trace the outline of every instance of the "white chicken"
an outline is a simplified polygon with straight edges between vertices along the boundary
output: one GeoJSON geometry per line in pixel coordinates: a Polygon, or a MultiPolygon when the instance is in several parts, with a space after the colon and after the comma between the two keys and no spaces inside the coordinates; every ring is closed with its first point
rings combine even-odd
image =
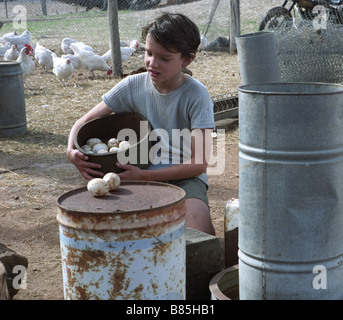
{"type": "Polygon", "coordinates": [[[8,42],[3,38],[6,37],[10,37],[16,35],[17,35],[16,31],[12,31],[12,32],[7,33],[0,37],[0,43],[8,42]]]}
{"type": "Polygon", "coordinates": [[[21,50],[18,58],[16,61],[20,62],[21,64],[22,69],[23,73],[23,80],[25,85],[29,88],[29,87],[26,82],[28,76],[34,71],[35,67],[35,63],[32,58],[33,54],[33,50],[32,46],[26,44],[21,50]]]}
{"type": "Polygon", "coordinates": [[[53,63],[53,73],[56,75],[57,79],[61,81],[64,86],[68,86],[68,82],[70,78],[74,71],[74,68],[72,63],[70,59],[66,59],[61,57],[59,57],[54,53],[52,53],[53,63]]]}
{"type": "Polygon", "coordinates": [[[61,47],[63,52],[67,54],[72,54],[75,52],[71,49],[70,45],[73,43],[76,44],[79,48],[81,50],[88,50],[92,52],[94,52],[94,49],[90,46],[82,42],[77,41],[71,38],[65,38],[62,40],[61,47]]]}
{"type": "Polygon", "coordinates": [[[6,51],[4,55],[4,60],[6,61],[17,60],[19,56],[19,51],[18,53],[17,47],[16,45],[12,45],[10,46],[12,47],[7,50],[6,51]]]}
{"type": "Polygon", "coordinates": [[[4,41],[17,45],[17,49],[20,50],[24,47],[25,44],[30,45],[32,39],[29,30],[25,30],[21,35],[15,35],[17,34],[9,35],[5,35],[2,37],[4,41]]]}
{"type": "Polygon", "coordinates": [[[124,61],[128,60],[131,56],[136,50],[135,48],[127,47],[121,47],[121,57],[122,61],[124,61]]]}
{"type": "Polygon", "coordinates": [[[4,54],[4,60],[6,61],[17,60],[19,56],[19,51],[18,53],[17,46],[15,45],[10,45],[12,46],[8,49],[6,51],[4,54]]]}
{"type": "MultiPolygon", "coordinates": [[[[127,47],[128,46],[126,42],[121,40],[120,41],[120,47],[127,47]]],[[[109,45],[111,48],[111,43],[109,40],[109,45]]]]}
{"type": "Polygon", "coordinates": [[[139,42],[138,40],[132,40],[130,43],[130,48],[134,48],[135,50],[139,50],[143,48],[143,47],[139,42]]]}
{"type": "Polygon", "coordinates": [[[61,43],[61,48],[63,52],[69,54],[73,54],[73,52],[71,48],[70,50],[70,45],[71,43],[75,43],[77,41],[71,38],[64,38],[61,43]]]}
{"type": "Polygon", "coordinates": [[[39,64],[40,65],[44,68],[45,72],[47,72],[47,70],[52,70],[53,68],[53,62],[52,55],[52,51],[47,48],[43,45],[42,45],[38,42],[37,41],[35,48],[35,58],[39,64]]]}
{"type": "MultiPolygon", "coordinates": [[[[131,56],[136,50],[134,48],[126,47],[120,47],[121,53],[121,58],[122,62],[128,60],[131,56]]],[[[112,59],[112,53],[110,48],[106,53],[102,55],[102,56],[106,62],[107,63],[111,63],[112,59]]]]}
{"type": "Polygon", "coordinates": [[[61,58],[68,59],[70,59],[73,65],[74,69],[74,71],[81,68],[80,57],[73,54],[64,54],[66,55],[62,55],[61,58]]]}
{"type": "Polygon", "coordinates": [[[201,35],[201,40],[199,48],[200,50],[204,50],[207,46],[208,45],[208,41],[206,37],[202,34],[201,35]]]}
{"type": "Polygon", "coordinates": [[[5,54],[7,50],[11,48],[11,45],[9,43],[5,42],[4,43],[0,45],[0,57],[4,57],[4,53],[5,54]]]}
{"type": "Polygon", "coordinates": [[[88,50],[83,50],[75,43],[71,43],[70,47],[74,52],[75,55],[79,57],[80,61],[81,68],[85,70],[89,70],[91,74],[92,77],[94,77],[94,71],[98,70],[101,71],[106,71],[108,75],[112,74],[112,68],[107,64],[102,56],[98,55],[95,53],[88,50]]]}
{"type": "Polygon", "coordinates": [[[76,42],[77,41],[71,38],[64,38],[61,43],[61,48],[63,52],[68,54],[69,53],[73,53],[73,50],[70,49],[70,46],[71,44],[76,42]]]}
{"type": "Polygon", "coordinates": [[[76,45],[79,49],[80,50],[84,50],[92,52],[94,52],[94,49],[90,46],[82,42],[78,42],[80,41],[76,42],[72,45],[75,47],[76,45]]]}

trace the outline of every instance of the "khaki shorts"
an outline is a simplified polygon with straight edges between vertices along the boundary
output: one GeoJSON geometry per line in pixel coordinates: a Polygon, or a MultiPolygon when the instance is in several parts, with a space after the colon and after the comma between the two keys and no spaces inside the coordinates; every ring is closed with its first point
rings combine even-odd
{"type": "Polygon", "coordinates": [[[177,180],[167,181],[167,183],[169,183],[179,187],[183,189],[186,193],[186,199],[192,198],[196,198],[201,200],[205,202],[207,206],[209,206],[207,194],[207,190],[208,188],[206,184],[201,180],[199,178],[193,177],[195,178],[190,178],[181,180],[177,180]]]}

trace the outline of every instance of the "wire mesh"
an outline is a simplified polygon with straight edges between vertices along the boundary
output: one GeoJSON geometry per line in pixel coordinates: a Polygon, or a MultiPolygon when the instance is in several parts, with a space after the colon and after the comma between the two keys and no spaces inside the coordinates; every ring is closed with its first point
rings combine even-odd
{"type": "Polygon", "coordinates": [[[291,27],[288,26],[274,30],[277,45],[281,77],[282,81],[291,82],[312,82],[343,83],[343,25],[340,23],[341,19],[341,10],[332,10],[332,8],[327,10],[320,18],[311,11],[301,12],[301,19],[294,19],[291,27]]]}
{"type": "MultiPolygon", "coordinates": [[[[109,48],[109,33],[107,9],[107,0],[28,0],[6,1],[0,0],[0,21],[5,23],[0,32],[0,36],[16,29],[18,34],[28,28],[34,40],[42,42],[53,51],[57,51],[63,38],[69,37],[88,44],[98,52],[105,53],[109,48]],[[13,22],[17,22],[15,28],[13,22]]],[[[206,36],[203,40],[201,50],[208,46],[209,50],[220,47],[228,46],[230,10],[226,0],[220,1],[210,21],[210,13],[213,6],[213,0],[118,0],[118,17],[120,40],[128,44],[133,40],[140,40],[142,27],[163,12],[180,12],[186,14],[197,24],[201,32],[206,31],[206,36]]]]}

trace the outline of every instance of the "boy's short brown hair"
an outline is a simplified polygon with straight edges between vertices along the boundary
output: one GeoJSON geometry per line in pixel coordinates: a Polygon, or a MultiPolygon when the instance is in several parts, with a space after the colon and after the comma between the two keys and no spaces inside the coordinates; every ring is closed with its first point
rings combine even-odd
{"type": "Polygon", "coordinates": [[[201,42],[199,28],[189,18],[182,14],[164,13],[153,22],[144,27],[142,31],[142,37],[144,41],[149,33],[155,42],[171,52],[181,52],[184,57],[192,57],[191,53],[195,55],[201,42]]]}

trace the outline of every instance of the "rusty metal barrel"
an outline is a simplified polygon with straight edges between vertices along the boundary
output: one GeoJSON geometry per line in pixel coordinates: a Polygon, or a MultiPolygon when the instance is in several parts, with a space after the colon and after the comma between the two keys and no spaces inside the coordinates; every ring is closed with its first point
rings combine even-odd
{"type": "Polygon", "coordinates": [[[11,61],[0,61],[0,137],[6,137],[23,134],[27,132],[27,128],[25,104],[24,87],[23,82],[22,69],[19,62],[11,61]]]}
{"type": "Polygon", "coordinates": [[[68,300],[89,300],[93,299],[108,300],[185,300],[185,211],[184,206],[185,192],[178,187],[169,184],[155,182],[123,181],[118,189],[103,197],[94,197],[87,191],[86,187],[70,191],[60,196],[57,201],[59,210],[57,216],[59,227],[63,277],[64,298],[68,300]]]}
{"type": "Polygon", "coordinates": [[[239,91],[239,117],[240,121],[239,134],[239,213],[240,217],[239,232],[239,276],[240,298],[257,300],[264,299],[281,300],[300,299],[343,299],[343,293],[343,157],[343,86],[331,84],[309,83],[273,83],[267,84],[240,86],[239,91]]]}

